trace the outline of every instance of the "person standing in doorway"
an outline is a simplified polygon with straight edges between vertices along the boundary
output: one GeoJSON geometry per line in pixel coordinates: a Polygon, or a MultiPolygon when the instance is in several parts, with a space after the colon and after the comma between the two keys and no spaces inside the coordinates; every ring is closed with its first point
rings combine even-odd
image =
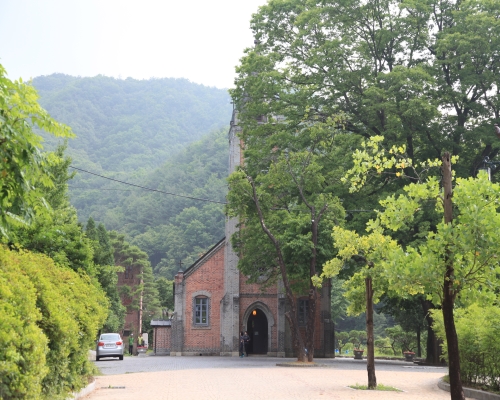
{"type": "Polygon", "coordinates": [[[131,333],[128,340],[129,348],[129,355],[132,355],[133,351],[133,333],[131,333]]]}
{"type": "Polygon", "coordinates": [[[240,358],[244,357],[245,351],[244,334],[244,332],[242,331],[240,332],[239,343],[239,354],[240,358]]]}
{"type": "Polygon", "coordinates": [[[250,341],[250,336],[249,336],[247,331],[245,331],[243,335],[243,342],[244,356],[245,354],[248,358],[247,346],[250,341]]]}

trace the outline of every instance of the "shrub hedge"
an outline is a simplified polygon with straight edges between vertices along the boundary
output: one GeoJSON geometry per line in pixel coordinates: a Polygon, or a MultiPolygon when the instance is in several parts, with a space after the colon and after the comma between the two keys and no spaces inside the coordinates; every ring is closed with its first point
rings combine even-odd
{"type": "Polygon", "coordinates": [[[93,346],[98,328],[106,319],[107,300],[102,290],[85,275],[81,275],[68,268],[58,266],[49,258],[43,255],[26,252],[13,252],[0,246],[0,399],[41,398],[51,399],[66,398],[69,392],[79,389],[85,385],[87,376],[91,371],[91,365],[88,359],[88,349],[93,346]]]}
{"type": "MultiPolygon", "coordinates": [[[[461,369],[461,376],[463,384],[482,385],[496,391],[500,391],[500,341],[498,337],[500,330],[500,309],[496,306],[485,306],[475,304],[463,309],[457,309],[455,312],[455,322],[459,345],[461,369]]],[[[435,327],[439,337],[445,340],[444,326],[442,322],[442,314],[440,318],[436,318],[435,327]]],[[[434,317],[438,317],[442,313],[438,312],[433,312],[434,317]]]]}

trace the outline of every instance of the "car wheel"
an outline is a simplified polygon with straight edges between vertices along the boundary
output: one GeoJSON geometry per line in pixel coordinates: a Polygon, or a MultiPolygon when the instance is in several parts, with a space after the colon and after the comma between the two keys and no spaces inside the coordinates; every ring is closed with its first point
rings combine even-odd
{"type": "Polygon", "coordinates": [[[96,361],[100,361],[100,357],[98,356],[96,356],[96,361]]]}
{"type": "Polygon", "coordinates": [[[123,360],[123,355],[121,355],[120,357],[119,355],[119,360],[123,360]]]}

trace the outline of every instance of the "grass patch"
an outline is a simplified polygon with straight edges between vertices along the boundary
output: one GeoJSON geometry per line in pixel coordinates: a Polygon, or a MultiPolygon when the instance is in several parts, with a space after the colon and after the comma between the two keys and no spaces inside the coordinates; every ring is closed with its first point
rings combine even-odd
{"type": "Polygon", "coordinates": [[[350,385],[349,387],[356,390],[370,390],[385,391],[389,391],[402,392],[402,390],[395,388],[394,387],[381,384],[378,384],[376,388],[377,389],[368,389],[368,386],[366,385],[354,384],[356,385],[350,385]]]}
{"type": "Polygon", "coordinates": [[[295,362],[291,362],[277,363],[276,366],[283,367],[329,367],[328,365],[324,364],[320,364],[313,362],[303,362],[293,361],[295,362]]]}

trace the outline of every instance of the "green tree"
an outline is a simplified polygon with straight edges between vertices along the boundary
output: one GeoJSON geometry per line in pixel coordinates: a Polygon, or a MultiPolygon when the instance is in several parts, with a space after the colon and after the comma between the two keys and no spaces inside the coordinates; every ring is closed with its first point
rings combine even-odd
{"type": "Polygon", "coordinates": [[[390,328],[385,329],[386,336],[390,339],[390,344],[393,352],[395,356],[399,354],[400,355],[406,351],[414,351],[415,343],[416,343],[415,338],[410,332],[404,331],[400,325],[395,326],[390,328]]]}
{"type": "Polygon", "coordinates": [[[374,135],[383,135],[388,144],[406,143],[409,158],[415,161],[439,157],[446,150],[462,157],[457,169],[458,176],[468,176],[477,169],[482,156],[497,153],[492,148],[494,137],[491,130],[492,118],[499,119],[499,75],[500,23],[496,17],[500,11],[499,3],[485,0],[411,1],[384,0],[373,2],[330,0],[319,2],[301,0],[269,1],[252,18],[251,25],[256,41],[256,48],[248,50],[238,69],[239,75],[235,92],[238,98],[248,100],[251,113],[263,115],[285,115],[292,130],[296,121],[315,118],[322,120],[343,111],[348,118],[347,129],[367,138],[374,135]],[[290,111],[282,114],[283,109],[290,111]]]}
{"type": "Polygon", "coordinates": [[[129,287],[122,286],[123,292],[119,294],[123,297],[128,297],[131,301],[130,308],[128,311],[134,310],[139,311],[140,319],[140,326],[132,327],[138,332],[143,329],[149,330],[149,324],[151,319],[160,312],[160,303],[158,291],[155,283],[150,263],[147,254],[125,240],[125,236],[114,231],[109,232],[110,243],[113,249],[114,259],[115,265],[125,268],[130,267],[134,270],[139,271],[140,284],[129,287]]]}
{"type": "Polygon", "coordinates": [[[342,354],[342,350],[348,342],[349,338],[349,334],[346,332],[339,332],[336,334],[337,342],[337,347],[339,351],[339,354],[342,354]]]}
{"type": "Polygon", "coordinates": [[[45,254],[53,259],[59,265],[69,267],[75,271],[84,272],[93,278],[96,274],[95,266],[92,259],[93,250],[90,240],[86,237],[78,220],[76,211],[69,202],[68,189],[68,181],[72,178],[72,174],[68,173],[68,168],[71,162],[70,158],[64,156],[65,146],[59,146],[51,157],[60,161],[46,167],[46,171],[53,177],[53,185],[49,187],[43,187],[37,192],[43,197],[48,208],[43,210],[36,210],[33,216],[34,218],[30,225],[13,226],[8,239],[11,245],[39,253],[45,254]]]}
{"type": "Polygon", "coordinates": [[[159,294],[160,304],[162,308],[166,310],[173,311],[174,309],[173,286],[174,281],[162,277],[156,279],[157,290],[159,294]]]}
{"type": "Polygon", "coordinates": [[[292,333],[292,339],[299,361],[312,361],[314,354],[314,334],[318,294],[316,284],[322,265],[333,253],[333,247],[329,238],[329,232],[336,221],[343,220],[344,212],[339,200],[332,192],[337,180],[337,171],[333,170],[329,151],[336,142],[334,138],[338,132],[335,122],[331,120],[327,123],[301,127],[301,131],[291,134],[277,124],[268,132],[260,133],[261,126],[254,127],[249,123],[242,136],[245,146],[245,164],[229,176],[228,215],[238,217],[241,229],[232,237],[232,245],[241,256],[237,267],[249,278],[250,282],[275,283],[278,278],[283,282],[290,311],[285,313],[292,333]],[[305,339],[300,335],[295,298],[299,296],[308,296],[308,307],[305,339]],[[280,142],[273,136],[279,132],[281,137],[280,142]]]}
{"type": "Polygon", "coordinates": [[[367,235],[362,236],[353,231],[339,227],[334,227],[332,237],[335,245],[338,249],[337,257],[329,261],[325,264],[322,276],[327,277],[337,276],[345,263],[352,259],[360,263],[361,267],[343,286],[347,289],[345,295],[349,300],[348,313],[358,315],[365,311],[366,321],[367,359],[368,389],[375,389],[377,385],[375,370],[374,354],[375,348],[374,325],[374,304],[378,303],[382,295],[389,291],[387,280],[382,262],[397,248],[397,243],[389,237],[384,235],[379,230],[371,232],[367,235]]]}
{"type": "Polygon", "coordinates": [[[344,280],[341,279],[337,276],[331,278],[331,316],[332,320],[336,325],[337,321],[345,319],[348,305],[348,301],[344,295],[345,291],[343,287],[344,280]]]}
{"type": "MultiPolygon", "coordinates": [[[[455,169],[458,176],[474,175],[484,156],[495,157],[499,150],[493,147],[492,117],[498,118],[499,101],[498,82],[500,26],[495,16],[499,13],[499,3],[483,0],[461,1],[406,1],[387,0],[372,2],[329,0],[317,3],[304,0],[268,1],[253,17],[251,24],[256,44],[242,59],[233,95],[242,114],[243,136],[247,148],[272,135],[279,149],[283,130],[290,134],[301,131],[304,126],[326,121],[334,115],[345,115],[345,129],[351,133],[351,147],[346,153],[350,153],[358,147],[357,138],[384,134],[386,147],[405,142],[410,161],[416,162],[439,157],[446,148],[461,158],[455,169]],[[248,131],[254,132],[253,137],[246,135],[248,131]]],[[[345,209],[374,209],[381,198],[401,190],[407,181],[381,171],[370,176],[357,196],[349,196],[340,188],[334,193],[342,198],[345,209]]],[[[434,230],[440,218],[430,213],[403,232],[396,232],[392,235],[402,243],[415,245],[424,238],[428,230],[434,230]]],[[[354,218],[348,226],[362,233],[369,214],[353,213],[354,218]]],[[[252,156],[266,162],[272,147],[252,156]]],[[[404,167],[406,177],[415,179],[410,170],[404,167]]],[[[349,161],[344,161],[343,168],[349,168],[349,161]]]]}
{"type": "Polygon", "coordinates": [[[152,338],[151,320],[156,316],[157,317],[162,314],[160,296],[157,284],[155,281],[152,269],[150,263],[144,267],[142,277],[143,283],[142,306],[143,313],[142,324],[142,332],[148,332],[152,338]]]}
{"type": "MultiPolygon", "coordinates": [[[[369,241],[371,237],[379,236],[380,243],[388,242],[383,231],[396,231],[409,224],[424,207],[430,205],[442,211],[443,218],[434,231],[429,231],[425,240],[418,246],[396,246],[377,260],[388,283],[387,288],[403,297],[421,293],[432,299],[433,303],[441,305],[447,344],[451,393],[453,400],[464,398],[460,376],[460,358],[454,319],[454,308],[458,299],[463,304],[471,301],[486,300],[497,294],[499,266],[496,260],[499,249],[496,233],[500,227],[500,215],[497,211],[500,200],[500,185],[489,182],[486,174],[481,174],[476,178],[457,178],[452,192],[452,157],[446,152],[441,161],[432,161],[413,166],[414,170],[441,164],[443,190],[435,177],[419,178],[419,182],[406,185],[404,194],[389,197],[379,203],[384,209],[367,227],[369,234],[364,240],[369,241]]],[[[382,150],[372,157],[366,152],[361,152],[353,170],[357,176],[365,176],[368,169],[402,168],[401,163],[412,165],[411,160],[397,161],[394,156],[387,156],[382,167],[378,157],[387,153],[382,150]]],[[[359,246],[353,246],[347,242],[354,233],[345,231],[336,236],[343,241],[339,255],[357,254],[359,246]]],[[[330,271],[325,267],[326,274],[334,272],[342,261],[337,259],[330,264],[330,271]]],[[[391,153],[405,151],[392,148],[391,153]]],[[[354,178],[355,185],[360,181],[354,178]]]]}
{"type": "Polygon", "coordinates": [[[418,357],[422,357],[421,346],[421,332],[426,328],[425,317],[421,303],[425,300],[425,296],[419,295],[404,299],[384,296],[382,300],[382,307],[377,312],[389,313],[399,325],[398,326],[406,333],[411,335],[415,334],[414,339],[416,343],[416,352],[418,357]]]}
{"type": "Polygon", "coordinates": [[[9,226],[13,224],[27,224],[31,222],[35,214],[47,209],[47,205],[41,192],[43,188],[54,186],[53,177],[48,170],[49,166],[55,164],[59,161],[54,153],[42,153],[42,138],[34,132],[33,128],[37,127],[52,135],[60,137],[72,137],[70,128],[55,121],[48,114],[37,102],[38,96],[36,91],[31,85],[18,81],[13,82],[7,78],[5,69],[0,64],[0,233],[4,236],[8,234],[9,226]]]}
{"type": "Polygon", "coordinates": [[[86,235],[92,241],[93,247],[93,259],[99,283],[105,292],[109,302],[108,315],[102,330],[106,332],[118,332],[124,327],[126,308],[122,305],[118,290],[118,278],[117,273],[123,269],[114,265],[114,261],[113,250],[108,233],[103,224],[99,224],[97,228],[93,219],[89,218],[86,227],[86,235]]]}

